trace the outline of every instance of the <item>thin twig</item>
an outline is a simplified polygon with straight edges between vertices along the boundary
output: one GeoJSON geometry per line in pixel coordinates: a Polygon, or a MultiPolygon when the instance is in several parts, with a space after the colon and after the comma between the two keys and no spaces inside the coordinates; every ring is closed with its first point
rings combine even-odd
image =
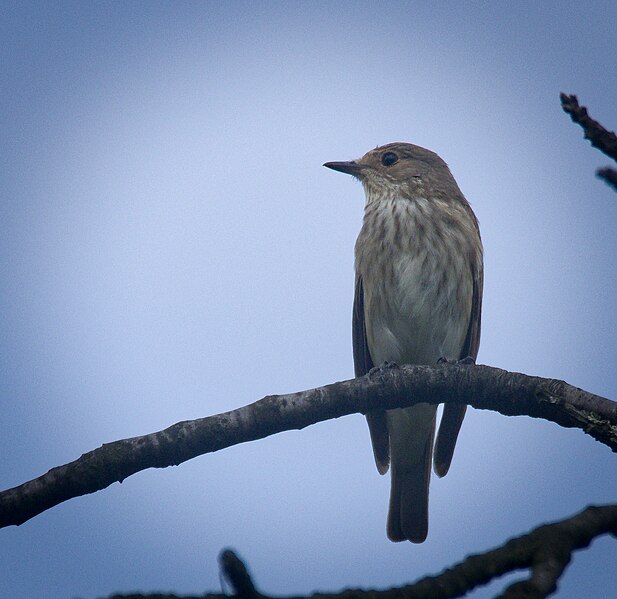
{"type": "Polygon", "coordinates": [[[263,596],[257,590],[245,564],[232,550],[228,549],[221,552],[219,556],[219,564],[222,575],[231,587],[233,592],[233,596],[239,599],[258,599],[263,596]]]}
{"type": "Polygon", "coordinates": [[[585,106],[580,106],[576,95],[568,95],[561,92],[560,97],[563,110],[570,115],[572,121],[578,124],[583,128],[585,139],[588,139],[592,145],[617,162],[617,135],[612,131],[608,131],[598,122],[589,116],[585,106]]]}
{"type": "Polygon", "coordinates": [[[596,170],[596,175],[603,180],[617,192],[617,170],[609,167],[604,167],[596,170]]]}

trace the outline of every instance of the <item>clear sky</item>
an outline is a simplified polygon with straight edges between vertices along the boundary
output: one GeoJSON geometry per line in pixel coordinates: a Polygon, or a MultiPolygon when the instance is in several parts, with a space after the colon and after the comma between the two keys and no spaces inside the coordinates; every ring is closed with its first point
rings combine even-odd
{"type": "MultiPolygon", "coordinates": [[[[0,402],[0,488],[16,486],[109,441],[152,432],[176,422],[237,408],[268,394],[300,390],[352,377],[351,320],[354,241],[361,223],[364,191],[350,178],[321,167],[323,161],[355,159],[378,144],[403,140],[434,149],[446,160],[481,222],[486,272],[480,363],[561,379],[609,398],[617,399],[617,196],[593,172],[610,161],[589,145],[559,106],[559,91],[574,93],[606,127],[617,128],[616,2],[480,2],[298,3],[2,2],[0,24],[0,402]]],[[[473,410],[467,415],[449,476],[432,483],[429,538],[423,545],[392,544],[384,536],[389,482],[375,471],[365,419],[356,415],[205,456],[175,468],[143,472],[98,493],[67,502],[20,526],[0,530],[0,597],[35,599],[93,598],[116,592],[168,590],[185,593],[220,590],[215,556],[223,548],[233,546],[247,562],[263,592],[280,594],[404,584],[548,521],[571,515],[589,504],[616,501],[617,461],[608,449],[581,433],[527,418],[510,418],[473,410]]],[[[604,596],[614,582],[617,544],[605,537],[577,556],[563,579],[561,597],[604,596]]],[[[485,598],[503,586],[501,582],[472,596],[485,598]]]]}

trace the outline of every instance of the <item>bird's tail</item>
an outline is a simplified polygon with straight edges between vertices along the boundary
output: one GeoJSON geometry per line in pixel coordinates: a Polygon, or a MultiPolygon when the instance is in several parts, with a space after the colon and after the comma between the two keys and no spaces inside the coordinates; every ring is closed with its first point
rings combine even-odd
{"type": "Polygon", "coordinates": [[[425,443],[421,453],[413,463],[399,463],[392,459],[391,474],[391,489],[387,527],[387,534],[389,539],[395,542],[408,540],[414,543],[421,543],[426,539],[428,532],[428,500],[434,437],[434,423],[431,431],[425,439],[425,443]]]}

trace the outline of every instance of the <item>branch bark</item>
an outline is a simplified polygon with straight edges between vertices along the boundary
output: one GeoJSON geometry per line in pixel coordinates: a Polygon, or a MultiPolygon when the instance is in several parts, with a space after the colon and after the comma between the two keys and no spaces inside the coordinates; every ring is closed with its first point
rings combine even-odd
{"type": "MultiPolygon", "coordinates": [[[[589,116],[586,107],[579,105],[576,95],[568,95],[561,92],[560,97],[563,110],[570,115],[572,121],[580,125],[584,131],[584,137],[590,141],[592,145],[617,162],[617,135],[612,131],[606,129],[598,122],[589,116]]],[[[603,180],[617,192],[617,170],[610,167],[604,167],[596,170],[596,175],[603,180]]]]}
{"type": "Polygon", "coordinates": [[[421,403],[461,403],[511,416],[526,415],[554,422],[562,426],[580,429],[617,452],[617,403],[577,388],[559,380],[534,377],[486,366],[454,364],[441,364],[436,366],[386,366],[374,369],[365,376],[291,394],[267,396],[256,402],[232,411],[192,421],[179,422],[162,431],[106,444],[65,465],[54,468],[38,478],[0,493],[0,527],[18,525],[66,500],[101,490],[142,470],[177,465],[192,458],[241,443],[263,438],[282,431],[304,428],[318,422],[354,413],[366,413],[377,408],[399,408],[421,403]]]}
{"type": "Polygon", "coordinates": [[[572,121],[578,124],[583,128],[585,139],[588,139],[592,145],[617,162],[617,135],[613,132],[606,129],[597,121],[590,117],[586,107],[580,105],[576,95],[568,95],[561,92],[560,97],[563,110],[570,115],[572,121]]]}

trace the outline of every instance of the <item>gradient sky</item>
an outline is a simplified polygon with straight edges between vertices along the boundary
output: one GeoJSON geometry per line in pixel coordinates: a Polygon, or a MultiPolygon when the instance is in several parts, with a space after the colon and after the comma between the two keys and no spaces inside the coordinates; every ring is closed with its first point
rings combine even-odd
{"type": "MultiPolygon", "coordinates": [[[[353,244],[361,223],[364,191],[350,178],[321,167],[324,161],[357,158],[375,145],[406,140],[435,150],[446,160],[481,222],[486,274],[480,362],[530,374],[560,378],[601,395],[616,399],[617,196],[593,172],[611,161],[592,148],[559,107],[559,91],[574,93],[607,128],[617,128],[616,2],[481,2],[297,3],[23,2],[1,2],[0,35],[0,308],[1,488],[16,486],[109,441],[149,433],[177,422],[240,407],[265,395],[314,387],[352,377],[350,317],[353,291],[353,244]]],[[[429,538],[423,545],[389,543],[384,533],[390,480],[375,471],[365,419],[357,415],[236,447],[165,470],[148,470],[98,493],[63,503],[21,526],[0,530],[0,597],[36,599],[93,598],[119,591],[219,591],[216,555],[230,545],[246,560],[258,585],[267,593],[304,593],[348,587],[386,587],[407,583],[548,521],[571,515],[589,504],[616,501],[617,461],[610,451],[582,433],[540,421],[472,410],[467,416],[449,476],[432,483],[429,538]]],[[[604,537],[576,557],[563,579],[560,597],[604,596],[614,583],[617,543],[604,537]]],[[[470,596],[486,598],[505,585],[503,580],[470,596]]]]}

